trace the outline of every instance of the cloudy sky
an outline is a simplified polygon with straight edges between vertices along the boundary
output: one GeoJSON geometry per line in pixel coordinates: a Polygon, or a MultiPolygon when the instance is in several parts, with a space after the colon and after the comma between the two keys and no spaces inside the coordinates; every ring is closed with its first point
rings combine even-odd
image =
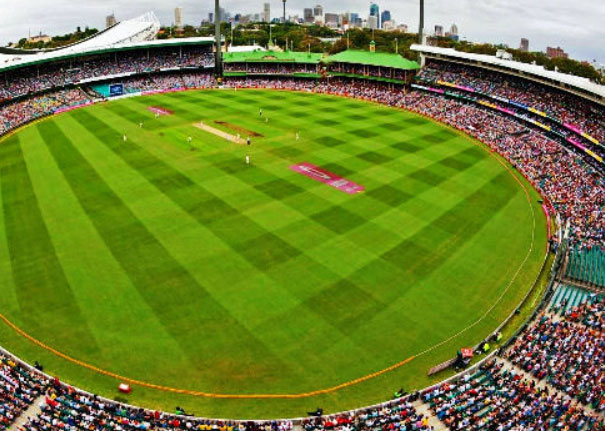
{"type": "MultiPolygon", "coordinates": [[[[461,37],[474,41],[501,42],[517,48],[521,37],[529,37],[531,50],[545,50],[546,46],[560,46],[577,59],[605,63],[605,0],[426,0],[426,27],[432,29],[436,23],[448,28],[454,22],[458,25],[461,37]]],[[[155,12],[164,25],[173,22],[173,7],[183,6],[186,23],[197,24],[212,10],[214,1],[208,0],[0,0],[0,44],[4,45],[27,35],[29,30],[33,33],[41,31],[51,35],[68,32],[80,24],[103,28],[105,15],[114,11],[118,20],[127,19],[151,10],[155,12]]],[[[412,28],[417,28],[418,0],[377,0],[381,10],[389,9],[397,23],[406,23],[412,28]]],[[[224,7],[231,12],[251,13],[260,12],[264,1],[270,1],[272,8],[272,16],[280,15],[281,0],[222,0],[224,7]]],[[[367,16],[370,1],[361,0],[319,0],[324,7],[324,12],[357,12],[363,16],[367,16]]],[[[318,0],[288,0],[287,15],[302,15],[302,8],[313,6],[318,0]]]]}

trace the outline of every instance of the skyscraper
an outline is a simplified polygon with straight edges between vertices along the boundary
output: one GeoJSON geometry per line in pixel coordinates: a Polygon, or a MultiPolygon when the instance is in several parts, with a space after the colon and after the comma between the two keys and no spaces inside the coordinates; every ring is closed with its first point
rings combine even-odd
{"type": "MultiPolygon", "coordinates": [[[[371,3],[370,8],[370,17],[376,17],[376,27],[372,27],[369,25],[367,25],[371,28],[380,28],[380,12],[379,7],[376,3],[371,3]]],[[[368,23],[370,23],[370,19],[368,19],[368,23]]]]}
{"type": "Polygon", "coordinates": [[[270,3],[264,3],[263,16],[263,22],[265,22],[269,23],[271,19],[270,16],[270,3]]]}
{"type": "Polygon", "coordinates": [[[520,46],[520,50],[526,52],[530,51],[529,50],[529,40],[526,38],[522,38],[521,41],[520,46]]]}
{"type": "Polygon", "coordinates": [[[338,14],[330,13],[326,13],[325,16],[325,23],[328,27],[337,28],[339,25],[339,16],[338,14]]]}
{"type": "Polygon", "coordinates": [[[435,36],[436,36],[440,37],[443,36],[443,26],[439,25],[435,25],[435,31],[434,29],[435,36]]]}
{"type": "Polygon", "coordinates": [[[381,28],[383,28],[386,21],[391,21],[391,14],[389,10],[386,10],[382,12],[380,19],[381,28]]]}
{"type": "Polygon", "coordinates": [[[373,29],[377,29],[378,27],[378,17],[374,15],[370,15],[368,18],[367,23],[368,28],[373,29]]]}
{"type": "Polygon", "coordinates": [[[110,15],[106,16],[106,28],[112,27],[112,26],[116,24],[116,19],[114,14],[113,13],[110,15]]]}
{"type": "Polygon", "coordinates": [[[451,26],[450,30],[450,34],[453,36],[457,36],[458,34],[458,28],[456,24],[455,23],[451,26]]]}
{"type": "Polygon", "coordinates": [[[319,4],[314,7],[313,12],[314,17],[317,21],[317,19],[322,20],[323,18],[323,7],[319,4]]]}
{"type": "Polygon", "coordinates": [[[304,19],[305,23],[311,23],[314,21],[314,17],[313,10],[312,8],[305,8],[304,11],[304,19]]]}
{"type": "Polygon", "coordinates": [[[181,7],[176,7],[174,11],[175,17],[174,19],[175,27],[180,28],[184,27],[183,26],[183,8],[181,7]]]}

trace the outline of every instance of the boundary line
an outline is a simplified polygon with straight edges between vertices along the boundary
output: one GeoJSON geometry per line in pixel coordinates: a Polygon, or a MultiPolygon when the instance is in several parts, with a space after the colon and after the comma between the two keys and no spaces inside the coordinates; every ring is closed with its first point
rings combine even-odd
{"type": "MultiPolygon", "coordinates": [[[[189,395],[199,397],[223,399],[296,399],[331,393],[372,379],[401,367],[415,359],[428,353],[451,341],[483,321],[503,299],[510,289],[533,252],[536,233],[536,217],[529,192],[526,185],[518,178],[515,170],[510,167],[502,156],[486,144],[456,128],[425,115],[403,108],[392,107],[368,100],[328,93],[321,93],[309,92],[315,95],[325,95],[369,103],[383,107],[399,109],[408,113],[422,117],[427,120],[453,130],[476,146],[487,153],[506,169],[523,190],[532,215],[532,240],[528,252],[510,281],[502,293],[490,308],[474,322],[448,338],[421,352],[383,369],[355,379],[327,388],[296,394],[226,394],[174,388],[169,386],[155,384],[127,377],[104,369],[72,357],[42,342],[29,334],[16,325],[0,312],[0,319],[7,325],[20,335],[34,344],[67,361],[92,371],[130,384],[166,392],[189,395]]],[[[16,129],[3,136],[0,142],[5,138],[47,118],[43,117],[16,129]]],[[[294,91],[277,89],[277,91],[300,93],[300,91],[294,91]]],[[[251,89],[253,90],[273,90],[275,89],[251,89]]]]}

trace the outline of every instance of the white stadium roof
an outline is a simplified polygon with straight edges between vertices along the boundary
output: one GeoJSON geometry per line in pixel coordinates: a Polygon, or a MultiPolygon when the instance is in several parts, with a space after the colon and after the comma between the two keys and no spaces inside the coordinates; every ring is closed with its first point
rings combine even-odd
{"type": "MultiPolygon", "coordinates": [[[[9,53],[0,53],[0,71],[4,68],[25,65],[32,63],[91,52],[116,48],[126,48],[147,42],[146,45],[155,38],[160,28],[160,22],[152,11],[136,18],[120,22],[104,31],[100,32],[85,40],[68,46],[52,50],[38,51],[26,51],[16,50],[9,53]]],[[[165,44],[169,41],[156,41],[165,44]]]]}
{"type": "Polygon", "coordinates": [[[553,71],[547,70],[542,66],[503,59],[488,55],[468,53],[457,51],[451,48],[443,48],[425,45],[413,44],[410,49],[424,54],[445,57],[452,59],[463,60],[468,62],[479,63],[484,66],[492,66],[502,69],[506,69],[512,73],[522,73],[526,76],[529,75],[535,78],[546,80],[577,89],[598,96],[601,100],[605,99],[605,86],[597,84],[585,78],[553,71]]]}

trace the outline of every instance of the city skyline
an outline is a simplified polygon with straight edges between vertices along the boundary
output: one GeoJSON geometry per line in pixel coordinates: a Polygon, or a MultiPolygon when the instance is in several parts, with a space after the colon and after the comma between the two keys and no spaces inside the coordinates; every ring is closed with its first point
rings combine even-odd
{"type": "MultiPolygon", "coordinates": [[[[455,4],[445,0],[426,1],[425,29],[432,29],[436,25],[442,25],[446,30],[455,22],[461,30],[460,38],[475,42],[502,43],[516,49],[522,36],[531,40],[531,49],[545,52],[548,46],[561,46],[574,59],[605,63],[605,49],[602,43],[605,38],[605,29],[601,25],[599,17],[605,16],[605,4],[592,4],[587,0],[579,0],[572,6],[562,0],[551,0],[547,9],[537,4],[528,4],[519,0],[487,0],[481,1],[461,0],[455,4]],[[581,11],[589,9],[592,13],[584,15],[581,11]]],[[[0,45],[4,45],[40,31],[52,35],[73,31],[78,26],[104,28],[105,17],[114,11],[118,21],[135,17],[152,9],[164,25],[171,25],[174,21],[174,11],[176,7],[183,7],[184,24],[198,25],[213,9],[213,1],[183,0],[172,2],[148,0],[131,0],[127,2],[116,0],[90,0],[74,8],[73,0],[57,0],[52,3],[53,14],[49,16],[47,0],[6,0],[0,10],[6,21],[0,27],[0,45]]],[[[303,10],[322,4],[324,13],[358,13],[360,18],[368,19],[370,2],[353,0],[349,1],[330,0],[324,1],[290,2],[286,3],[286,16],[297,15],[303,19],[303,10]]],[[[416,32],[418,24],[418,0],[373,1],[383,10],[390,10],[392,19],[398,24],[407,24],[410,30],[416,32]]],[[[222,0],[222,6],[231,13],[254,14],[262,13],[265,1],[253,2],[238,0],[222,0]]],[[[271,18],[280,17],[283,13],[281,0],[271,0],[271,18]]]]}

